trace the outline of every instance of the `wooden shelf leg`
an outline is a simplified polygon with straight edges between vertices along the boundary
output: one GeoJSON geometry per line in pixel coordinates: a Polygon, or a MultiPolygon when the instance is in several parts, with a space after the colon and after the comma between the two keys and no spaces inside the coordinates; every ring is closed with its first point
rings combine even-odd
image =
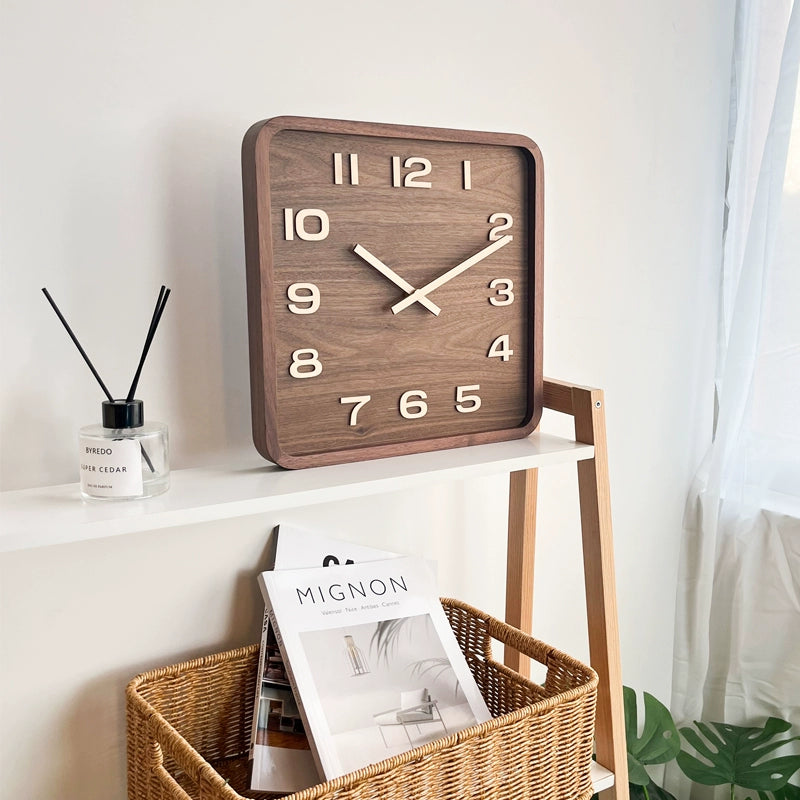
{"type": "Polygon", "coordinates": [[[594,445],[594,459],[578,462],[578,474],[590,656],[591,664],[599,676],[596,727],[596,760],[615,774],[615,787],[607,791],[619,800],[629,800],[627,762],[615,582],[603,391],[573,386],[572,393],[576,440],[594,445]]]}
{"type": "MultiPolygon", "coordinates": [[[[535,532],[538,469],[529,469],[510,473],[508,525],[506,614],[507,623],[529,634],[532,628],[535,532]]],[[[529,659],[511,648],[506,648],[504,658],[505,665],[528,678],[531,670],[529,659]]]]}

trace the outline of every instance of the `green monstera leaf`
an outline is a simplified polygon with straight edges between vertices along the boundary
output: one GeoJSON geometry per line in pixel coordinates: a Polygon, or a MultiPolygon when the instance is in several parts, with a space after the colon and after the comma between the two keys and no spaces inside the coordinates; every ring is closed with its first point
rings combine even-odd
{"type": "Polygon", "coordinates": [[[662,764],[671,761],[680,752],[680,737],[669,710],[648,692],[643,692],[645,717],[642,735],[638,736],[638,718],[635,690],[625,686],[623,690],[625,725],[628,760],[629,782],[635,785],[650,788],[651,780],[644,765],[662,764]]]}
{"type": "Polygon", "coordinates": [[[704,785],[729,784],[761,792],[770,792],[777,796],[777,792],[785,787],[789,779],[800,767],[800,756],[790,755],[763,760],[765,756],[799,737],[774,738],[791,729],[791,723],[773,717],[768,719],[763,728],[737,726],[713,722],[709,723],[695,722],[695,729],[688,727],[680,729],[683,736],[704,760],[682,751],[677,758],[680,768],[691,780],[704,785]]]}
{"type": "Polygon", "coordinates": [[[800,800],[800,786],[788,783],[779,789],[771,793],[758,792],[759,800],[800,800]]]}
{"type": "Polygon", "coordinates": [[[663,788],[658,785],[651,780],[650,783],[644,786],[629,783],[629,788],[630,800],[677,800],[674,796],[663,788]]]}

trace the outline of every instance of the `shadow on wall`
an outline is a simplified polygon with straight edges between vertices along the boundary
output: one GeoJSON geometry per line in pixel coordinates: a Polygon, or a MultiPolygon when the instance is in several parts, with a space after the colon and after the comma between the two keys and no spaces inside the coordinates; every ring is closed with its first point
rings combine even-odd
{"type": "MultiPolygon", "coordinates": [[[[178,649],[106,673],[82,685],[62,712],[52,717],[59,729],[54,740],[64,743],[64,750],[60,758],[48,762],[48,767],[32,778],[31,797],[50,797],[52,786],[57,785],[62,796],[80,798],[84,800],[123,800],[126,795],[126,744],[125,689],[130,680],[140,673],[254,643],[259,640],[263,615],[263,603],[256,579],[257,573],[272,566],[274,559],[274,537],[269,535],[254,569],[239,571],[231,585],[231,592],[220,598],[220,602],[229,606],[229,623],[224,637],[200,648],[178,649]]],[[[252,703],[251,698],[241,698],[246,706],[252,703]]],[[[152,619],[152,625],[159,625],[158,619],[152,619]]],[[[35,763],[35,756],[30,756],[30,763],[35,763]]],[[[120,620],[120,625],[126,625],[126,620],[120,620]]]]}
{"type": "Polygon", "coordinates": [[[164,250],[167,269],[166,281],[173,289],[173,347],[168,360],[168,374],[158,377],[170,387],[172,429],[178,455],[185,463],[173,464],[177,468],[208,462],[209,456],[251,445],[245,266],[243,235],[240,151],[243,130],[198,120],[177,123],[166,137],[163,153],[164,194],[161,215],[164,222],[164,250]]]}

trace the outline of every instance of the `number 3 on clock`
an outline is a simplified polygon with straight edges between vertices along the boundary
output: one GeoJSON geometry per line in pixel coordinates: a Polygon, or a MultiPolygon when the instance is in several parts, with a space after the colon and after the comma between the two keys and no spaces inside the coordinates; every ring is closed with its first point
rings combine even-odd
{"type": "Polygon", "coordinates": [[[253,434],[257,450],[268,459],[288,468],[310,467],[499,442],[528,436],[540,421],[542,401],[542,292],[544,169],[539,147],[523,135],[295,117],[280,117],[254,124],[245,137],[242,152],[253,434]]]}

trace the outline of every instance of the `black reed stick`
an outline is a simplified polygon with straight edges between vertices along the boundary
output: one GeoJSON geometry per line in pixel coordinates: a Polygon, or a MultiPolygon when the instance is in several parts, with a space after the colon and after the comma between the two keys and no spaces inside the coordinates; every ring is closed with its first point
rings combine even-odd
{"type": "Polygon", "coordinates": [[[81,345],[54,301],[46,288],[42,288],[43,293],[59,318],[80,353],[105,394],[112,403],[114,399],[104,383],[81,345]]]}
{"type": "Polygon", "coordinates": [[[162,285],[160,289],[154,311],[146,337],[145,342],[139,363],[127,396],[126,401],[130,402],[134,397],[143,366],[154,337],[171,290],[162,285]]]}
{"type": "Polygon", "coordinates": [[[155,468],[141,441],[139,443],[141,452],[144,459],[151,473],[155,473],[155,468]]]}
{"type": "MultiPolygon", "coordinates": [[[[167,300],[171,290],[162,285],[160,289],[155,309],[151,320],[142,354],[131,386],[125,402],[130,402],[133,398],[141,372],[145,360],[157,328],[167,300]]],[[[60,320],[110,402],[114,404],[115,400],[100,377],[94,366],[53,299],[46,288],[41,289],[60,320]]],[[[150,471],[154,473],[155,468],[142,443],[140,442],[140,449],[150,471]]]]}

